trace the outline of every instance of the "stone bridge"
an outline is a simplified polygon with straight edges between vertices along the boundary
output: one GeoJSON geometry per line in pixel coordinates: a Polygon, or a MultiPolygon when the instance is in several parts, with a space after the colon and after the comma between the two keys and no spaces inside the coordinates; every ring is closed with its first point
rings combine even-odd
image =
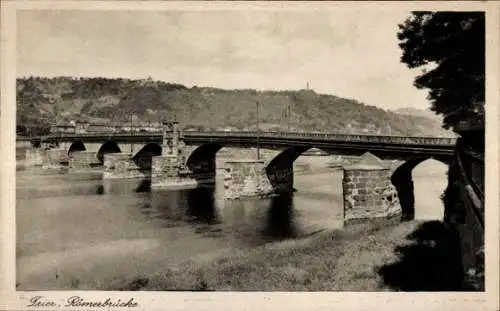
{"type": "Polygon", "coordinates": [[[278,193],[293,191],[293,163],[302,154],[313,147],[335,155],[362,156],[359,163],[344,167],[344,180],[343,185],[345,209],[353,211],[351,217],[356,218],[355,211],[365,211],[368,205],[376,213],[386,215],[398,210],[401,205],[411,205],[411,194],[405,193],[413,189],[407,185],[412,182],[411,173],[414,167],[424,160],[431,158],[447,163],[453,158],[455,142],[452,138],[407,137],[327,134],[321,133],[241,132],[182,132],[176,122],[164,123],[164,133],[80,133],[76,134],[58,133],[31,139],[32,148],[26,152],[27,162],[49,168],[68,166],[70,170],[87,169],[91,167],[103,167],[103,179],[151,177],[153,188],[166,188],[192,186],[215,183],[216,155],[223,147],[239,150],[241,157],[226,162],[225,173],[225,197],[229,199],[256,196],[266,196],[278,193]],[[382,160],[403,160],[404,164],[396,168],[388,167],[382,160]],[[397,196],[408,198],[400,202],[397,196]]]}

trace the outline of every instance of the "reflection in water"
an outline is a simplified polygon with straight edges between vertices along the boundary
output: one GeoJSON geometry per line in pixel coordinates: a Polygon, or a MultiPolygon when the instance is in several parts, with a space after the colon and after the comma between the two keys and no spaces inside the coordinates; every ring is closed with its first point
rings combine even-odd
{"type": "Polygon", "coordinates": [[[105,188],[103,184],[100,184],[96,186],[96,194],[101,195],[103,195],[105,192],[105,188]]]}
{"type": "Polygon", "coordinates": [[[267,221],[266,226],[263,232],[265,237],[275,240],[280,239],[292,238],[297,236],[297,231],[295,227],[293,213],[293,194],[283,194],[272,198],[270,206],[267,212],[267,221]]]}
{"type": "Polygon", "coordinates": [[[100,183],[95,186],[95,194],[99,195],[110,194],[129,194],[132,192],[140,193],[147,192],[151,191],[151,179],[145,179],[138,181],[134,180],[130,181],[116,180],[104,180],[100,183]]]}
{"type": "Polygon", "coordinates": [[[189,190],[187,194],[187,215],[190,216],[191,220],[197,223],[210,224],[215,224],[219,222],[218,219],[215,200],[215,188],[211,187],[202,187],[189,190]]]}
{"type": "Polygon", "coordinates": [[[96,186],[96,194],[106,194],[121,195],[129,193],[150,193],[150,199],[139,205],[141,212],[149,218],[163,220],[163,226],[171,227],[180,222],[198,226],[213,226],[224,223],[224,227],[228,228],[244,236],[259,236],[259,240],[267,241],[278,240],[297,237],[298,233],[294,223],[294,214],[293,193],[285,193],[268,199],[216,200],[216,187],[201,187],[193,189],[179,190],[151,190],[151,181],[146,179],[139,181],[120,181],[108,180],[96,186]]]}
{"type": "Polygon", "coordinates": [[[110,195],[133,195],[133,193],[139,193],[150,192],[151,188],[151,181],[148,179],[141,180],[139,179],[132,179],[128,180],[102,180],[96,187],[96,194],[103,195],[103,194],[110,195]]]}
{"type": "Polygon", "coordinates": [[[255,246],[273,241],[308,235],[322,229],[340,228],[336,210],[342,208],[342,172],[319,172],[309,175],[296,175],[295,184],[302,191],[290,195],[286,194],[267,199],[224,200],[223,175],[219,175],[215,188],[202,188],[186,190],[150,190],[150,180],[102,180],[102,171],[53,175],[42,175],[41,169],[30,168],[16,173],[16,184],[17,280],[20,284],[19,289],[68,289],[73,277],[83,283],[91,284],[119,276],[134,277],[138,274],[155,273],[166,267],[179,264],[190,258],[210,258],[226,251],[248,250],[255,246]]]}
{"type": "Polygon", "coordinates": [[[148,178],[143,180],[102,180],[94,185],[92,194],[111,196],[133,197],[135,194],[146,194],[146,196],[141,195],[141,199],[134,204],[138,207],[138,211],[148,219],[159,221],[162,227],[175,227],[188,225],[196,227],[196,233],[220,232],[222,224],[223,230],[235,233],[240,237],[247,237],[242,240],[252,244],[297,237],[298,233],[294,221],[294,211],[293,193],[286,193],[267,199],[219,200],[217,187],[201,187],[193,189],[177,190],[151,189],[151,182],[148,178]]]}
{"type": "MultiPolygon", "coordinates": [[[[154,273],[168,266],[179,264],[191,258],[211,258],[222,253],[249,249],[255,246],[294,235],[294,223],[310,222],[331,210],[331,202],[299,196],[294,196],[295,206],[291,201],[293,196],[284,196],[267,199],[224,200],[223,174],[219,174],[215,187],[200,188],[185,190],[169,190],[151,189],[150,180],[133,179],[127,180],[102,180],[102,172],[77,172],[55,175],[42,175],[36,170],[31,169],[17,173],[16,198],[17,244],[17,280],[20,284],[19,289],[69,289],[74,278],[83,284],[91,284],[119,276],[134,277],[139,273],[154,273]],[[296,214],[291,212],[292,207],[312,212],[301,218],[295,219],[296,214]]],[[[331,177],[325,175],[324,179],[330,181],[331,177]]]]}
{"type": "Polygon", "coordinates": [[[175,223],[188,223],[192,225],[216,225],[220,223],[215,202],[214,188],[194,188],[196,189],[178,190],[173,191],[165,190],[155,190],[151,192],[151,197],[150,204],[146,203],[142,205],[142,213],[147,215],[152,218],[158,219],[163,221],[163,226],[170,227],[175,226],[175,223]]]}
{"type": "Polygon", "coordinates": [[[240,240],[245,241],[250,244],[260,244],[268,242],[286,239],[298,236],[295,224],[295,219],[293,211],[293,194],[283,194],[265,200],[259,199],[249,199],[225,201],[222,208],[220,209],[223,222],[225,227],[231,228],[231,232],[235,233],[239,236],[240,240]]]}
{"type": "Polygon", "coordinates": [[[151,192],[151,199],[150,203],[151,205],[150,217],[160,219],[168,223],[171,222],[177,222],[185,220],[185,212],[184,214],[185,206],[185,191],[178,191],[158,190],[151,192]]]}
{"type": "Polygon", "coordinates": [[[139,193],[144,192],[150,192],[151,190],[151,180],[149,179],[144,179],[144,181],[143,179],[137,188],[136,188],[135,192],[139,193]]]}

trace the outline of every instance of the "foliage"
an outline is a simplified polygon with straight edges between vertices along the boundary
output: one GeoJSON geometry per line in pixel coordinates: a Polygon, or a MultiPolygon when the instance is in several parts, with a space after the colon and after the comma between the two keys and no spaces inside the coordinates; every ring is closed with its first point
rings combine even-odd
{"type": "Polygon", "coordinates": [[[18,129],[21,130],[23,135],[30,135],[44,134],[50,127],[50,116],[51,112],[47,110],[50,106],[50,98],[49,98],[43,94],[42,90],[39,86],[39,80],[32,78],[21,80],[17,85],[16,90],[17,110],[18,108],[17,116],[17,120],[18,129]]]}
{"type": "Polygon", "coordinates": [[[450,134],[440,128],[439,124],[433,120],[419,116],[409,117],[362,104],[354,100],[346,99],[331,95],[318,94],[311,90],[287,91],[228,90],[205,87],[196,87],[188,88],[182,85],[149,80],[110,79],[104,78],[72,78],[68,77],[48,78],[31,77],[18,79],[17,88],[18,126],[24,126],[31,129],[43,125],[46,130],[51,123],[83,120],[94,122],[132,122],[140,123],[157,122],[169,118],[176,118],[180,123],[192,128],[215,129],[229,126],[240,130],[256,128],[256,102],[260,101],[260,123],[263,129],[286,130],[320,131],[353,134],[406,135],[442,136],[450,134]]]}
{"type": "Polygon", "coordinates": [[[416,77],[414,85],[420,89],[426,88],[430,90],[428,96],[432,106],[432,110],[439,114],[444,115],[443,124],[445,128],[455,127],[458,122],[467,120],[471,118],[484,118],[482,111],[485,94],[485,17],[483,12],[414,12],[406,21],[399,26],[398,37],[403,54],[400,60],[410,68],[423,68],[423,73],[416,77]],[[436,66],[429,71],[428,66],[436,66]]]}

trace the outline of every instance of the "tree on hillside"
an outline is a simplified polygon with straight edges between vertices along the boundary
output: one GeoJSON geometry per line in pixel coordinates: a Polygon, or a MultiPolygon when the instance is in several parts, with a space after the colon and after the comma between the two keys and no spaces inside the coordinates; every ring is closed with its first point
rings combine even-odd
{"type": "Polygon", "coordinates": [[[453,128],[461,121],[465,121],[472,116],[480,121],[484,121],[483,115],[485,91],[485,17],[483,12],[413,12],[409,18],[399,25],[399,31],[397,35],[400,41],[399,45],[403,52],[401,59],[409,68],[423,68],[422,74],[416,77],[414,84],[418,89],[429,88],[428,99],[432,102],[431,110],[444,116],[443,125],[446,129],[453,128]],[[432,71],[425,67],[433,66],[432,71]]]}

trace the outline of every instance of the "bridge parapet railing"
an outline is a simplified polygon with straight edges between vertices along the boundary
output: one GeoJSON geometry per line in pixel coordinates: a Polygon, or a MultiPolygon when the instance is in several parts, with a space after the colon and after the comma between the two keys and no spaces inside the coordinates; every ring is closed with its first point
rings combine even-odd
{"type": "Polygon", "coordinates": [[[220,136],[255,137],[258,135],[262,137],[276,137],[291,138],[318,139],[335,141],[356,142],[371,142],[380,143],[403,144],[416,144],[439,145],[454,145],[456,141],[456,138],[438,137],[414,137],[392,136],[360,135],[345,134],[325,133],[290,132],[248,132],[244,131],[238,132],[233,131],[231,132],[196,132],[185,133],[185,136],[195,135],[196,136],[220,136]]]}
{"type": "MultiPolygon", "coordinates": [[[[289,132],[271,132],[263,131],[259,132],[241,131],[233,131],[229,132],[223,131],[213,131],[211,132],[184,132],[184,137],[243,137],[247,138],[265,137],[277,137],[293,139],[308,139],[315,140],[319,139],[324,140],[344,142],[356,142],[379,143],[395,144],[438,145],[454,145],[457,138],[431,137],[414,137],[392,136],[360,135],[325,133],[289,132]]],[[[61,133],[53,134],[42,137],[42,139],[72,138],[98,137],[154,137],[161,136],[162,132],[132,132],[130,133],[82,133],[78,134],[66,133],[61,133]]]]}

